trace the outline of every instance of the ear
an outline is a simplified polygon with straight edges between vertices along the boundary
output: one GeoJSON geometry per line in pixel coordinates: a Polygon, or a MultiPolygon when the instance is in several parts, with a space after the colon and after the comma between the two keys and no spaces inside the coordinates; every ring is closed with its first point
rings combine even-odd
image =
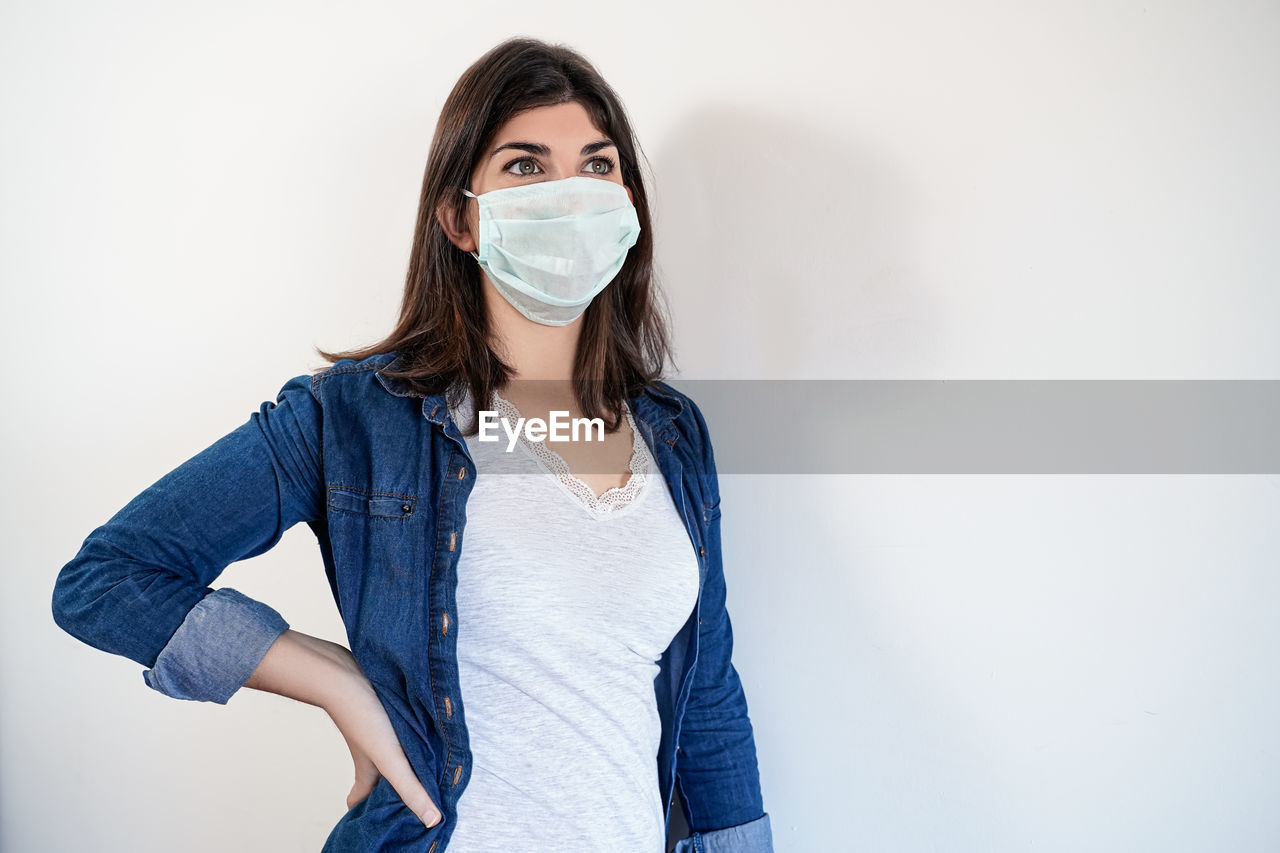
{"type": "Polygon", "coordinates": [[[634,200],[633,195],[631,189],[624,184],[624,190],[625,188],[630,202],[631,201],[634,205],[634,200]]]}
{"type": "MultiPolygon", "coordinates": [[[[459,215],[458,209],[451,205],[447,199],[441,199],[436,208],[436,217],[442,229],[450,241],[461,250],[469,253],[477,250],[476,241],[463,217],[459,215]]],[[[463,212],[468,208],[464,207],[463,212]]]]}

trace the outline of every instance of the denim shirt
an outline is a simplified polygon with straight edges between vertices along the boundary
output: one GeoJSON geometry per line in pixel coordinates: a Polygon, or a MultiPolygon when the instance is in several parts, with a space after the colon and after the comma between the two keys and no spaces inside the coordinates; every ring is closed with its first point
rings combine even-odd
{"type": "MultiPolygon", "coordinates": [[[[224,703],[246,682],[287,623],[276,610],[231,588],[208,587],[230,563],[265,553],[295,524],[305,520],[315,534],[352,653],[380,697],[409,762],[445,817],[433,828],[425,828],[384,778],[336,823],[323,853],[398,851],[444,852],[472,765],[456,652],[456,567],[465,541],[466,505],[477,471],[443,395],[417,396],[378,369],[399,362],[395,352],[356,361],[345,359],[316,374],[296,376],[242,425],[164,476],[91,533],[55,581],[52,609],[56,623],[81,641],[145,665],[144,683],[173,698],[224,703]]],[[[677,785],[684,801],[692,835],[678,843],[677,851],[772,853],[771,826],[763,808],[753,731],[741,682],[731,661],[732,635],[721,556],[719,490],[707,425],[693,400],[665,383],[656,383],[629,400],[634,417],[674,499],[699,560],[699,593],[695,607],[660,659],[654,689],[662,725],[656,770],[667,821],[677,785]]]]}

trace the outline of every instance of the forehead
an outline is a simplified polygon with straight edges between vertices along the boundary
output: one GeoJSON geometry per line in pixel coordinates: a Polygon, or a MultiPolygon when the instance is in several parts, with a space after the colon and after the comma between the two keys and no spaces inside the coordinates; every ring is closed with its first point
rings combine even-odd
{"type": "Polygon", "coordinates": [[[601,130],[595,127],[587,110],[578,102],[572,101],[561,104],[531,108],[515,115],[499,128],[494,138],[494,146],[515,141],[539,142],[555,149],[557,139],[567,144],[580,146],[584,141],[593,141],[603,137],[601,130]]]}

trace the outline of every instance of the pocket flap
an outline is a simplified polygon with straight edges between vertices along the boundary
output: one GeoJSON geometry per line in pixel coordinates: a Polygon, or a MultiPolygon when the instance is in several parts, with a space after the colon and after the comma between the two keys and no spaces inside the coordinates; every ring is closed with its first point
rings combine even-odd
{"type": "Polygon", "coordinates": [[[328,492],[328,506],[332,509],[377,517],[398,518],[406,518],[412,516],[416,505],[416,495],[374,490],[365,490],[343,486],[330,486],[328,492]]]}

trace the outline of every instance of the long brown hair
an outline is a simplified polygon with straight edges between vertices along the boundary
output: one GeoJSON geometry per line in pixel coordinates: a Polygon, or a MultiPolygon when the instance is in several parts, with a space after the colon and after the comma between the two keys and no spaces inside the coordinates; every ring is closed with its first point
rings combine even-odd
{"type": "Polygon", "coordinates": [[[585,58],[569,48],[529,38],[513,38],[496,45],[464,72],[443,105],[427,160],[399,321],[387,338],[367,347],[332,353],[316,347],[320,356],[331,362],[398,351],[397,369],[379,372],[403,382],[414,395],[447,392],[451,404],[469,387],[474,401],[489,401],[491,392],[511,379],[515,371],[492,350],[481,272],[471,255],[452,244],[437,220],[436,210],[443,201],[461,219],[467,199],[457,189],[468,186],[471,172],[501,126],[522,110],[576,101],[586,109],[596,127],[617,145],[622,182],[630,188],[642,231],[618,274],[586,309],[574,361],[572,385],[585,417],[602,417],[611,433],[622,423],[621,402],[660,377],[671,354],[666,316],[659,304],[653,265],[652,229],[646,189],[637,159],[640,149],[619,97],[585,58]]]}

